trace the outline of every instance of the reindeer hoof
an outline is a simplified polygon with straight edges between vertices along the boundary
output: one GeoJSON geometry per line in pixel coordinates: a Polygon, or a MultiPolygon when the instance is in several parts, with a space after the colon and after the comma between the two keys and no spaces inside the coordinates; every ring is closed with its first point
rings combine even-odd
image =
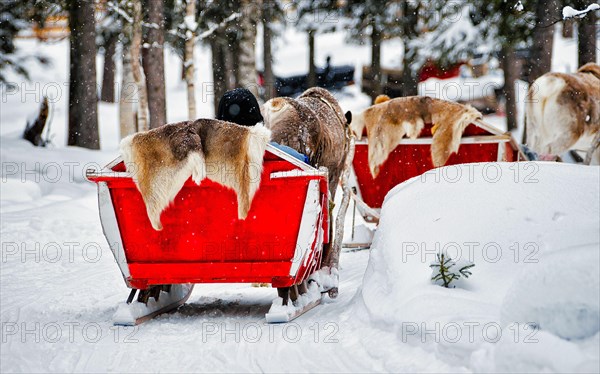
{"type": "Polygon", "coordinates": [[[339,292],[337,287],[331,288],[333,289],[328,290],[328,294],[331,299],[335,299],[339,296],[338,295],[339,292]]]}

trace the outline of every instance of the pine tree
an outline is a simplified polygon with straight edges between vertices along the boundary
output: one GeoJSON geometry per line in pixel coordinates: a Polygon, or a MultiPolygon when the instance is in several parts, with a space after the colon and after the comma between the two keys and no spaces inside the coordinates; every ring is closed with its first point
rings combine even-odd
{"type": "MultiPolygon", "coordinates": [[[[227,67],[228,50],[232,46],[228,43],[226,28],[218,28],[204,39],[210,45],[212,57],[212,71],[213,85],[212,89],[213,97],[214,112],[217,113],[219,100],[229,87],[229,82],[233,73],[227,67]]],[[[231,2],[226,2],[218,6],[217,2],[207,1],[203,1],[200,6],[201,10],[198,21],[199,25],[199,30],[206,31],[210,29],[212,25],[221,22],[234,11],[230,6],[231,2]]]]}
{"type": "Polygon", "coordinates": [[[410,48],[410,42],[418,37],[420,31],[418,27],[420,18],[422,17],[422,13],[426,10],[426,6],[425,1],[409,1],[405,0],[402,3],[401,20],[402,30],[401,34],[404,41],[405,49],[403,56],[402,81],[402,88],[403,96],[413,96],[418,94],[418,67],[415,63],[416,55],[416,50],[410,48]]]}
{"type": "Polygon", "coordinates": [[[296,4],[297,19],[295,23],[297,28],[307,33],[307,41],[309,49],[307,86],[312,87],[316,86],[317,82],[315,60],[315,36],[321,33],[325,33],[333,31],[340,26],[340,22],[341,10],[338,6],[337,1],[331,0],[317,0],[313,1],[301,1],[296,4]]]}
{"type": "Polygon", "coordinates": [[[100,46],[104,51],[104,59],[103,74],[100,100],[106,102],[115,102],[116,98],[115,91],[115,61],[117,46],[122,36],[122,30],[123,26],[121,21],[121,17],[117,12],[114,6],[107,6],[106,15],[97,28],[97,34],[100,41],[100,46]]]}
{"type": "Polygon", "coordinates": [[[256,67],[255,52],[256,30],[257,17],[260,13],[260,8],[254,4],[249,0],[242,0],[242,15],[240,19],[241,37],[240,44],[239,67],[240,76],[239,85],[251,91],[257,98],[259,93],[256,67]]]}
{"type": "Polygon", "coordinates": [[[529,83],[533,83],[538,78],[551,70],[553,46],[554,28],[554,21],[560,17],[560,12],[558,6],[559,0],[551,0],[543,1],[537,0],[534,5],[534,9],[538,26],[534,28],[533,33],[531,61],[528,67],[528,79],[529,83]]]}
{"type": "Polygon", "coordinates": [[[196,21],[196,0],[187,0],[186,4],[186,8],[184,23],[186,28],[185,33],[186,38],[185,45],[184,63],[185,71],[185,78],[187,89],[188,111],[188,119],[192,120],[196,119],[195,85],[195,78],[194,69],[195,71],[194,58],[195,35],[198,25],[196,21]]]}
{"type": "Polygon", "coordinates": [[[463,265],[459,265],[446,253],[443,252],[436,255],[436,261],[430,265],[432,272],[431,281],[434,283],[447,288],[450,288],[452,282],[458,281],[462,277],[467,278],[472,275],[471,269],[476,265],[472,263],[466,263],[463,265]]]}
{"type": "Polygon", "coordinates": [[[137,117],[137,125],[138,131],[145,131],[149,130],[148,111],[148,101],[145,75],[141,65],[142,33],[142,5],[141,0],[131,0],[132,7],[131,40],[130,50],[131,58],[131,67],[137,88],[137,100],[138,104],[137,117]]]}
{"type": "MultiPolygon", "coordinates": [[[[396,0],[377,1],[373,0],[362,1],[356,0],[349,0],[346,5],[344,13],[348,20],[348,25],[352,40],[361,42],[365,39],[365,35],[369,35],[371,47],[371,74],[373,81],[373,88],[370,94],[373,101],[379,94],[383,93],[381,83],[381,43],[387,37],[401,35],[404,31],[404,19],[401,15],[403,2],[396,0]]],[[[409,41],[406,37],[405,41],[409,41]]]]}
{"type": "MultiPolygon", "coordinates": [[[[578,63],[580,67],[589,62],[597,62],[597,53],[598,21],[598,15],[600,11],[593,11],[587,13],[585,17],[580,18],[577,22],[578,38],[578,63]]],[[[579,10],[583,10],[594,1],[582,0],[575,0],[572,4],[579,10]]]]}
{"type": "Polygon", "coordinates": [[[263,40],[263,71],[264,93],[264,100],[267,101],[273,97],[274,97],[275,83],[272,66],[272,52],[271,48],[272,38],[271,21],[272,23],[271,8],[266,1],[265,3],[268,5],[264,5],[262,10],[263,40]]]}
{"type": "Polygon", "coordinates": [[[68,145],[78,146],[93,149],[100,149],[97,109],[96,74],[96,50],[95,9],[94,2],[90,0],[68,0],[70,36],[70,65],[69,88],[68,145]]]}
{"type": "Polygon", "coordinates": [[[198,31],[201,36],[199,42],[204,42],[210,45],[212,56],[214,105],[216,114],[219,100],[226,91],[241,86],[239,69],[240,61],[240,44],[242,32],[240,19],[243,15],[240,0],[235,0],[224,2],[219,2],[208,0],[204,0],[200,2],[201,11],[198,20],[198,31]]]}
{"type": "Polygon", "coordinates": [[[164,32],[165,42],[183,61],[183,57],[185,46],[185,26],[184,22],[185,12],[185,7],[184,0],[164,0],[164,32]]]}
{"type": "MultiPolygon", "coordinates": [[[[133,74],[132,52],[133,28],[134,18],[133,3],[128,0],[117,0],[106,3],[107,13],[99,27],[99,33],[105,41],[108,38],[116,37],[121,47],[119,57],[122,62],[120,89],[118,98],[119,108],[119,119],[120,137],[123,138],[138,131],[142,131],[138,127],[138,113],[139,109],[138,86],[133,74]]],[[[102,90],[102,96],[110,83],[104,76],[102,90]]]]}
{"type": "MultiPolygon", "coordinates": [[[[539,43],[546,42],[549,36],[542,30],[544,19],[551,18],[553,14],[540,10],[548,4],[539,0],[506,1],[502,0],[478,0],[453,2],[451,6],[447,6],[447,2],[440,0],[432,0],[430,6],[435,10],[428,13],[432,17],[427,25],[429,31],[420,36],[420,42],[412,43],[412,49],[419,49],[420,60],[430,57],[436,61],[449,61],[456,62],[471,56],[477,46],[487,47],[485,51],[489,55],[500,51],[499,57],[504,73],[505,82],[503,91],[506,101],[507,125],[508,131],[516,128],[517,120],[515,82],[520,76],[515,52],[517,48],[532,46],[534,33],[537,29],[539,42],[535,45],[539,50],[538,59],[544,52],[539,43]],[[436,18],[443,22],[435,22],[436,18]],[[460,34],[465,35],[461,40],[460,34]],[[425,44],[429,48],[422,48],[425,44]]],[[[539,74],[549,67],[546,60],[534,74],[539,74]]]]}
{"type": "Polygon", "coordinates": [[[29,80],[29,74],[25,64],[27,60],[34,59],[45,65],[48,61],[45,57],[35,53],[29,54],[17,53],[17,48],[15,45],[14,40],[19,32],[35,23],[43,25],[47,17],[58,14],[64,10],[62,4],[55,4],[47,0],[3,0],[0,4],[0,85],[13,85],[8,79],[5,73],[12,72],[29,80]]]}
{"type": "Polygon", "coordinates": [[[165,45],[164,28],[164,0],[144,0],[144,18],[142,60],[143,69],[145,74],[148,98],[148,103],[150,119],[150,128],[155,128],[163,125],[167,122],[166,115],[166,100],[165,83],[164,50],[165,45]]]}
{"type": "Polygon", "coordinates": [[[263,3],[261,11],[261,20],[263,27],[263,70],[264,92],[264,100],[266,101],[274,97],[276,92],[275,85],[275,80],[273,72],[272,63],[273,59],[271,47],[273,35],[274,37],[277,32],[273,25],[277,22],[284,23],[284,11],[280,2],[276,0],[263,0],[263,3]]]}
{"type": "Polygon", "coordinates": [[[118,35],[112,35],[104,40],[103,48],[104,50],[104,59],[101,94],[100,99],[105,102],[115,102],[115,61],[116,49],[118,41],[118,35]]]}

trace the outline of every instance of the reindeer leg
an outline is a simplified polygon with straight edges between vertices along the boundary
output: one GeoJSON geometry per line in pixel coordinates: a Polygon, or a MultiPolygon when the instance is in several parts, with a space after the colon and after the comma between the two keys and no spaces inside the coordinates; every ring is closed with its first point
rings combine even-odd
{"type": "MultiPolygon", "coordinates": [[[[336,219],[335,237],[331,249],[326,254],[323,262],[323,266],[337,269],[339,266],[339,260],[344,234],[344,222],[351,195],[351,190],[348,182],[350,170],[353,161],[355,145],[354,144],[354,137],[352,136],[349,141],[350,142],[349,149],[346,159],[340,182],[342,187],[343,195],[342,201],[336,219]]],[[[330,289],[329,293],[330,297],[335,298],[338,294],[338,290],[337,287],[330,289]]]]}
{"type": "Polygon", "coordinates": [[[594,153],[600,146],[600,129],[592,141],[592,142],[591,146],[587,152],[586,155],[584,162],[585,165],[590,165],[592,160],[592,157],[594,153]]]}

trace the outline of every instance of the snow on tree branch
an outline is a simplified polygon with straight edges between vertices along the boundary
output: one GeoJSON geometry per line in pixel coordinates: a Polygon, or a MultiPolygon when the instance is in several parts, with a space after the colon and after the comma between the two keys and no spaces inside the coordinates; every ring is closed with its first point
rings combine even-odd
{"type": "Polygon", "coordinates": [[[574,18],[582,18],[590,12],[600,9],[600,4],[595,3],[597,4],[591,4],[585,9],[580,11],[573,8],[569,6],[565,6],[562,11],[563,18],[564,20],[574,18]]]}
{"type": "Polygon", "coordinates": [[[425,64],[428,59],[440,62],[454,62],[468,59],[473,52],[477,50],[481,52],[488,46],[492,44],[490,35],[485,35],[480,30],[487,26],[484,22],[478,26],[473,24],[469,6],[463,6],[458,11],[460,16],[456,17],[456,21],[451,21],[441,22],[431,31],[420,34],[417,38],[408,42],[409,51],[416,53],[415,62],[411,66],[415,71],[425,64]]]}
{"type": "Polygon", "coordinates": [[[198,26],[198,24],[195,19],[195,15],[186,15],[184,18],[184,23],[187,30],[192,31],[192,32],[196,30],[198,26]]]}
{"type": "Polygon", "coordinates": [[[226,18],[221,22],[215,25],[211,25],[210,28],[198,36],[198,39],[202,40],[210,36],[216,31],[221,28],[225,26],[230,22],[235,20],[241,17],[243,15],[239,12],[235,12],[237,13],[233,13],[228,17],[226,18]]]}
{"type": "Polygon", "coordinates": [[[524,7],[521,1],[518,1],[513,8],[518,12],[522,12],[524,9],[524,7]]]}
{"type": "MultiPolygon", "coordinates": [[[[107,2],[108,9],[112,10],[117,14],[123,18],[126,22],[131,23],[133,22],[133,18],[130,14],[126,12],[124,8],[119,6],[119,5],[112,2],[107,2]]],[[[159,25],[155,23],[149,23],[141,21],[143,22],[140,24],[144,27],[148,28],[159,29],[159,25]]]]}
{"type": "Polygon", "coordinates": [[[112,2],[108,2],[107,4],[108,8],[109,8],[114,11],[118,14],[129,23],[133,23],[133,17],[126,12],[123,8],[112,2]]]}

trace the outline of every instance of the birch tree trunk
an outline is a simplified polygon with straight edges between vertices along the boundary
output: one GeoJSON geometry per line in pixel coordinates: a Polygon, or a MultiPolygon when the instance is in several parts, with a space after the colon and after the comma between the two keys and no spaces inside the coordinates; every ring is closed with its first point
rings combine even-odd
{"type": "Polygon", "coordinates": [[[134,79],[137,87],[138,105],[137,119],[138,121],[138,131],[145,131],[149,130],[148,117],[148,104],[145,77],[141,65],[140,55],[142,39],[142,19],[141,0],[133,0],[133,17],[131,49],[131,65],[134,79]]]}
{"type": "Polygon", "coordinates": [[[195,0],[187,0],[186,7],[186,23],[188,28],[186,33],[185,52],[185,60],[184,64],[185,70],[185,78],[187,86],[188,112],[188,119],[192,120],[196,118],[195,84],[194,79],[194,54],[195,34],[195,30],[190,30],[190,26],[195,23],[196,12],[195,5],[195,0]]]}
{"type": "Polygon", "coordinates": [[[242,16],[240,20],[240,26],[242,31],[242,35],[240,43],[239,68],[239,86],[246,88],[252,92],[258,98],[258,85],[255,61],[256,22],[255,16],[257,9],[254,9],[252,1],[246,0],[242,0],[242,16]]]}
{"type": "Polygon", "coordinates": [[[134,80],[131,64],[130,46],[124,44],[123,48],[122,71],[122,75],[119,99],[119,112],[120,134],[121,139],[137,131],[136,121],[137,123],[137,117],[134,111],[134,106],[135,94],[137,90],[137,86],[134,80]]]}

